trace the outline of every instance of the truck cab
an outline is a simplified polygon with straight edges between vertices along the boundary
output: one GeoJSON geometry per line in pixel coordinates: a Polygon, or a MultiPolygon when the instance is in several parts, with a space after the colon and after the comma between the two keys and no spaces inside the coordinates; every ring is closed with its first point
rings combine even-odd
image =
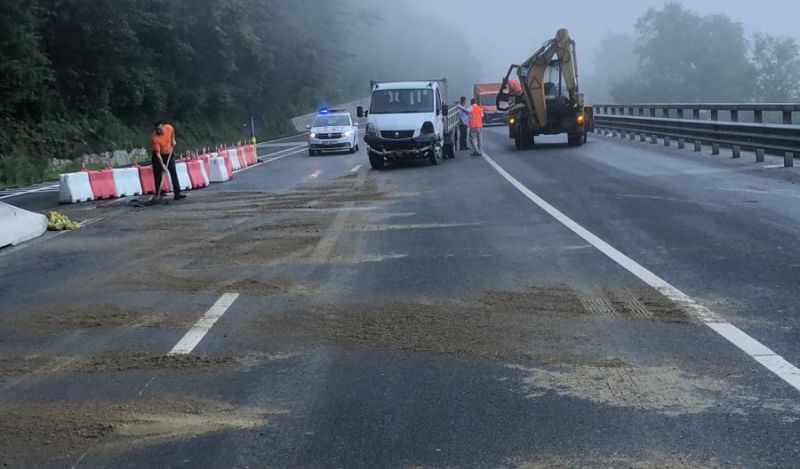
{"type": "Polygon", "coordinates": [[[508,118],[508,112],[497,109],[497,97],[502,85],[501,83],[479,83],[474,85],[474,97],[484,110],[484,125],[490,125],[495,124],[506,125],[508,118]]]}
{"type": "Polygon", "coordinates": [[[372,92],[369,111],[359,107],[357,111],[359,117],[367,117],[364,141],[367,145],[370,164],[375,169],[382,169],[387,162],[421,160],[427,160],[433,165],[437,165],[440,159],[453,156],[452,136],[455,125],[455,109],[451,109],[445,103],[445,80],[371,83],[372,92]]]}

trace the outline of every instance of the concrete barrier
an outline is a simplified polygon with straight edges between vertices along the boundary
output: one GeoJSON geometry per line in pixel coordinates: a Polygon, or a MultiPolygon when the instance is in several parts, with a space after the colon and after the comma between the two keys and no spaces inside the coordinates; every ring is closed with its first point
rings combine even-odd
{"type": "Polygon", "coordinates": [[[134,196],[142,195],[143,191],[139,175],[139,168],[119,168],[113,169],[113,178],[119,197],[134,196]]]}
{"type": "Polygon", "coordinates": [[[73,203],[84,202],[94,200],[94,197],[90,183],[88,174],[85,172],[78,172],[76,173],[65,173],[60,175],[60,188],[59,201],[62,203],[73,203]]]}
{"type": "Polygon", "coordinates": [[[5,203],[0,202],[0,226],[2,226],[2,230],[0,230],[0,247],[13,246],[23,242],[31,240],[43,235],[46,231],[48,226],[48,219],[43,215],[27,211],[5,203]]]}

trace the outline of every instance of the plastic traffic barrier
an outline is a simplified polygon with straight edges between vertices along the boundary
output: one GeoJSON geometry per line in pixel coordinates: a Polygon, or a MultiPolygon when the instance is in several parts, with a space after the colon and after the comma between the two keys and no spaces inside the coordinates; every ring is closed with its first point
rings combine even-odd
{"type": "Polygon", "coordinates": [[[238,157],[237,153],[235,149],[228,149],[230,150],[225,150],[224,153],[227,154],[232,164],[232,168],[235,172],[241,169],[241,164],[238,158],[238,157]]]}
{"type": "Polygon", "coordinates": [[[211,170],[210,163],[211,154],[202,154],[198,156],[198,159],[203,162],[204,169],[207,174],[210,174],[211,170]]]}
{"type": "Polygon", "coordinates": [[[62,203],[76,203],[94,200],[94,197],[90,183],[88,173],[84,172],[77,172],[75,173],[66,173],[60,175],[60,186],[59,201],[62,203]]]}
{"type": "Polygon", "coordinates": [[[234,165],[230,156],[227,152],[223,152],[219,155],[224,159],[226,169],[228,176],[229,180],[233,178],[234,165]]]}
{"type": "MultiPolygon", "coordinates": [[[[47,218],[43,215],[21,209],[5,203],[0,202],[0,237],[0,247],[19,244],[23,242],[31,240],[40,236],[47,230],[48,224],[47,218]]],[[[37,262],[32,259],[28,262],[37,262]]]]}
{"type": "Polygon", "coordinates": [[[113,170],[109,168],[107,169],[88,171],[89,180],[92,190],[95,199],[106,199],[119,197],[114,181],[113,170]]]}
{"type": "Polygon", "coordinates": [[[209,183],[202,160],[190,160],[185,163],[191,183],[193,189],[207,187],[209,183]]]}
{"type": "Polygon", "coordinates": [[[248,167],[250,165],[245,153],[243,149],[238,147],[237,151],[237,155],[240,162],[240,167],[244,168],[248,167]]]}
{"type": "Polygon", "coordinates": [[[113,169],[113,177],[117,192],[120,197],[142,195],[142,187],[139,175],[139,169],[134,167],[129,168],[119,168],[113,169]]]}
{"type": "MultiPolygon", "coordinates": [[[[142,194],[156,194],[153,170],[152,165],[141,166],[135,165],[134,167],[138,168],[140,180],[142,187],[142,194]]],[[[162,193],[170,192],[171,183],[169,181],[169,176],[165,177],[162,177],[162,193]]]]}
{"type": "Polygon", "coordinates": [[[258,158],[256,145],[248,145],[247,148],[249,149],[249,153],[251,162],[253,165],[258,163],[258,158]]]}
{"type": "Polygon", "coordinates": [[[213,183],[221,183],[230,180],[229,172],[227,164],[228,157],[224,158],[218,156],[214,156],[209,159],[211,170],[209,174],[209,180],[213,183]]]}
{"type": "Polygon", "coordinates": [[[181,191],[182,190],[192,190],[192,185],[187,166],[186,162],[175,162],[176,170],[181,191]]]}

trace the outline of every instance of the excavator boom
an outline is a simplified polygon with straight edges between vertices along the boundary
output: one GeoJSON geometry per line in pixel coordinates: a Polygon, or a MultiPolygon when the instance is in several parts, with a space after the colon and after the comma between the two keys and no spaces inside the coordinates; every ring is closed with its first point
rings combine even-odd
{"type": "Polygon", "coordinates": [[[570,100],[576,100],[579,94],[578,87],[578,75],[577,64],[575,60],[575,42],[570,38],[569,33],[566,29],[560,29],[557,33],[555,38],[547,41],[543,46],[516,69],[520,82],[525,84],[524,89],[527,107],[534,110],[539,126],[544,127],[547,123],[547,95],[544,84],[544,76],[554,57],[558,58],[558,63],[570,100]]]}

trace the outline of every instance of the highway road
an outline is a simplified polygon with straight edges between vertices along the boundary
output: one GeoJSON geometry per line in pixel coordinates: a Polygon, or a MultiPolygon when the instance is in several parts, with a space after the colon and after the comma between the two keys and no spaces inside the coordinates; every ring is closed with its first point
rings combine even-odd
{"type": "MultiPolygon", "coordinates": [[[[85,228],[0,252],[0,463],[10,467],[124,468],[129,467],[507,467],[628,467],[639,468],[796,467],[800,449],[800,293],[800,171],[597,136],[580,149],[566,146],[560,137],[541,138],[533,151],[516,152],[501,128],[486,129],[484,157],[470,157],[468,151],[435,167],[412,164],[371,171],[365,153],[311,157],[291,140],[261,146],[263,164],[238,174],[234,182],[191,193],[186,201],[139,209],[126,201],[60,207],[73,218],[91,222],[85,228]]],[[[5,201],[44,211],[53,205],[52,193],[38,192],[5,201]]]]}

